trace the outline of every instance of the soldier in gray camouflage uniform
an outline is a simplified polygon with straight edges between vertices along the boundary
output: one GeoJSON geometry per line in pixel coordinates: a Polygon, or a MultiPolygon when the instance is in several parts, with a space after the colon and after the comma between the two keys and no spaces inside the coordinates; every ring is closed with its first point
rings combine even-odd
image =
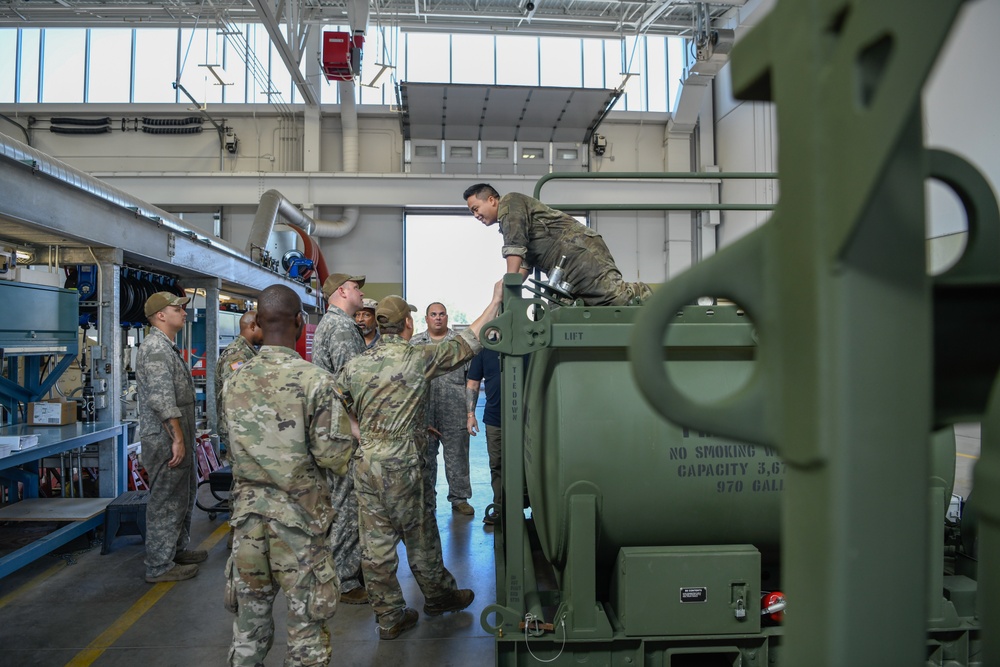
{"type": "Polygon", "coordinates": [[[500,285],[496,285],[491,303],[483,314],[455,339],[439,345],[411,346],[408,342],[413,333],[412,307],[399,296],[390,296],[380,300],[376,315],[383,342],[347,363],[337,382],[360,421],[361,439],[355,471],[355,489],[358,497],[364,574],[369,596],[382,639],[393,639],[416,624],[418,612],[407,607],[396,574],[398,563],[397,548],[400,540],[404,541],[410,568],[425,598],[424,612],[431,616],[464,609],[474,600],[473,590],[458,588],[454,578],[444,566],[439,533],[434,514],[427,511],[421,470],[426,442],[426,406],[430,380],[467,362],[481,347],[477,337],[482,326],[495,315],[500,303],[500,285]]]}
{"type": "Polygon", "coordinates": [[[192,514],[197,486],[194,449],[195,425],[195,392],[190,372],[173,340],[186,321],[185,306],[190,299],[167,292],[158,292],[146,299],[144,311],[150,326],[149,332],[139,347],[136,359],[136,376],[139,405],[139,429],[142,463],[149,476],[150,493],[146,508],[146,581],[152,583],[189,579],[198,573],[198,563],[207,559],[207,551],[188,549],[192,514]]]}
{"type": "MultiPolygon", "coordinates": [[[[428,426],[430,430],[425,455],[424,479],[425,483],[425,499],[431,512],[436,511],[437,460],[439,448],[443,445],[444,467],[449,489],[447,497],[454,511],[466,515],[474,515],[474,509],[468,502],[472,494],[469,463],[469,434],[467,429],[466,382],[468,367],[468,363],[432,380],[428,412],[428,426]]],[[[447,308],[441,302],[434,302],[426,308],[425,318],[428,328],[422,333],[414,335],[410,342],[414,345],[438,344],[454,339],[457,335],[448,325],[447,308]]]]}
{"type": "MultiPolygon", "coordinates": [[[[365,348],[365,342],[354,321],[354,314],[363,307],[363,294],[361,290],[366,277],[336,273],[328,276],[323,286],[323,292],[328,300],[328,310],[321,320],[314,334],[312,362],[336,376],[348,361],[361,353],[365,348]]],[[[353,474],[342,477],[331,476],[330,481],[334,506],[338,511],[331,535],[331,545],[341,581],[341,601],[347,604],[365,604],[369,601],[361,579],[361,550],[359,540],[357,500],[354,491],[353,474]]]]}
{"type": "Polygon", "coordinates": [[[229,666],[261,666],[273,640],[272,606],[279,587],[287,599],[288,646],[285,666],[328,665],[332,652],[326,621],[336,613],[340,582],[327,539],[335,514],[326,472],[345,475],[355,447],[348,415],[332,375],[301,359],[293,348],[304,324],[299,297],[287,287],[275,284],[260,293],[258,318],[265,335],[260,353],[230,378],[224,388],[224,409],[231,439],[229,451],[235,483],[231,522],[236,532],[233,551],[227,566],[226,606],[237,613],[229,657],[229,666]]]}
{"type": "Polygon", "coordinates": [[[497,223],[504,240],[502,253],[506,260],[508,273],[520,273],[525,279],[535,266],[549,274],[564,255],[566,260],[563,266],[563,280],[571,284],[573,296],[591,306],[640,304],[651,296],[651,289],[643,282],[628,283],[624,281],[607,246],[599,234],[563,212],[553,209],[536,199],[517,193],[510,193],[501,197],[490,184],[480,183],[467,188],[463,196],[474,217],[487,226],[497,223]]]}
{"type": "Polygon", "coordinates": [[[215,376],[215,389],[217,412],[217,431],[223,443],[228,444],[228,434],[222,408],[222,390],[225,381],[245,363],[257,355],[257,349],[260,345],[262,340],[262,330],[256,325],[256,311],[250,310],[242,315],[239,322],[240,328],[240,335],[233,341],[219,354],[215,376]]]}

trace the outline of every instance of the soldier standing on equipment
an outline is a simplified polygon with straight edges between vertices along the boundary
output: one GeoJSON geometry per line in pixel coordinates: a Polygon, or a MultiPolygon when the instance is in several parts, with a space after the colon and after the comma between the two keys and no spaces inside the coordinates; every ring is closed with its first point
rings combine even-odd
{"type": "Polygon", "coordinates": [[[412,572],[425,598],[424,613],[433,616],[464,609],[473,602],[473,590],[458,588],[455,579],[444,566],[439,533],[434,513],[426,511],[422,473],[423,454],[426,447],[426,411],[429,380],[467,362],[481,347],[477,335],[484,324],[495,316],[501,301],[501,285],[497,283],[489,306],[479,318],[452,340],[439,345],[413,346],[408,343],[413,333],[412,307],[397,295],[381,299],[375,315],[382,335],[382,343],[349,362],[337,379],[360,422],[361,442],[355,470],[355,487],[359,502],[364,576],[382,639],[393,639],[417,624],[418,612],[407,607],[396,574],[398,566],[397,546],[402,538],[412,572]]]}
{"type": "Polygon", "coordinates": [[[375,319],[375,311],[379,302],[367,298],[363,300],[363,306],[355,314],[355,321],[365,341],[366,349],[369,349],[377,343],[380,337],[375,319]]]}
{"type": "Polygon", "coordinates": [[[293,349],[305,323],[299,297],[288,287],[276,285],[266,288],[259,297],[258,320],[265,334],[261,351],[226,382],[224,406],[231,440],[229,452],[235,484],[231,521],[236,533],[233,552],[227,565],[226,607],[237,612],[229,658],[229,666],[261,666],[273,640],[272,605],[279,586],[287,600],[288,647],[284,665],[328,665],[332,652],[329,632],[324,623],[336,613],[340,584],[327,537],[334,517],[327,472],[346,475],[355,447],[348,415],[332,376],[301,358],[293,349]]]}
{"type": "Polygon", "coordinates": [[[233,341],[219,354],[215,376],[215,384],[217,415],[217,431],[223,443],[228,446],[228,433],[226,429],[226,422],[222,409],[223,402],[222,389],[226,380],[245,363],[256,356],[263,337],[262,331],[256,322],[256,311],[250,310],[242,315],[239,322],[240,330],[240,335],[233,341]]]}
{"type": "Polygon", "coordinates": [[[571,295],[582,300],[587,306],[640,304],[652,295],[648,285],[641,282],[629,283],[624,281],[607,246],[600,235],[563,212],[553,209],[536,199],[517,193],[510,193],[501,197],[493,187],[484,182],[468,187],[463,196],[473,216],[487,227],[497,223],[504,240],[502,251],[507,263],[507,273],[520,273],[523,281],[535,267],[550,274],[562,257],[566,258],[563,268],[563,280],[571,284],[571,295]]]}
{"type": "Polygon", "coordinates": [[[150,493],[146,509],[146,582],[153,583],[190,579],[198,573],[198,564],[207,558],[207,551],[187,549],[196,490],[194,445],[195,427],[195,393],[189,367],[182,359],[173,341],[186,322],[185,306],[190,299],[168,292],[156,292],[145,301],[144,312],[150,326],[149,332],[139,347],[136,359],[136,378],[140,410],[139,415],[142,464],[149,476],[150,493]]]}
{"type": "MultiPolygon", "coordinates": [[[[425,500],[431,513],[436,510],[436,488],[439,445],[443,445],[445,473],[449,489],[447,497],[454,511],[466,515],[474,515],[474,509],[468,502],[472,494],[469,461],[469,434],[467,429],[465,388],[468,364],[464,365],[431,381],[428,420],[429,435],[425,455],[424,479],[425,483],[425,500]]],[[[453,339],[458,335],[448,325],[448,315],[446,307],[439,301],[429,305],[425,313],[426,331],[416,335],[409,341],[414,345],[438,344],[453,339]]]]}
{"type": "MultiPolygon", "coordinates": [[[[312,362],[336,376],[347,362],[365,350],[365,342],[354,321],[355,314],[364,305],[362,288],[366,277],[337,273],[329,275],[323,286],[323,292],[328,301],[328,309],[316,329],[313,341],[312,362]]],[[[365,604],[369,601],[361,578],[361,550],[359,541],[357,500],[355,496],[353,474],[341,477],[333,476],[330,480],[334,505],[337,513],[330,535],[333,552],[341,582],[341,601],[347,604],[365,604]]]]}

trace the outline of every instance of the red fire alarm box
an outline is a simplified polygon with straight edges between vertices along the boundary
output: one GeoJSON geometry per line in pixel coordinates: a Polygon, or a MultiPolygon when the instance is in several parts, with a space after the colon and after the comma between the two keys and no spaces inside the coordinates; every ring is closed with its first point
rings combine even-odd
{"type": "Polygon", "coordinates": [[[322,61],[324,74],[328,80],[349,81],[360,74],[364,35],[358,34],[352,35],[346,32],[325,32],[323,38],[323,50],[322,61]]]}

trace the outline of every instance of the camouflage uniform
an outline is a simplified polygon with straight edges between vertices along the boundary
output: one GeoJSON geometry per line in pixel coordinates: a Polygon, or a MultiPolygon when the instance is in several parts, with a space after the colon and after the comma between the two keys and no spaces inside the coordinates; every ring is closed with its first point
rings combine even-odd
{"type": "Polygon", "coordinates": [[[335,374],[339,372],[347,362],[365,350],[365,342],[353,318],[336,306],[331,306],[321,320],[314,333],[312,356],[313,363],[335,374]]]}
{"type": "Polygon", "coordinates": [[[195,423],[195,393],[190,371],[173,342],[159,329],[152,327],[139,348],[136,360],[136,376],[139,406],[139,436],[141,443],[142,464],[149,476],[150,494],[146,509],[146,577],[158,577],[174,567],[173,559],[177,550],[183,549],[189,543],[192,514],[197,486],[194,447],[195,423]],[[172,457],[172,438],[162,423],[172,418],[179,418],[185,444],[185,457],[177,467],[171,468],[167,465],[172,457]]]}
{"type": "MultiPolygon", "coordinates": [[[[338,510],[330,536],[330,541],[341,582],[341,592],[345,594],[362,586],[359,576],[361,565],[361,550],[359,541],[358,510],[352,473],[344,476],[329,476],[333,505],[338,510]]],[[[365,342],[353,318],[336,306],[331,306],[321,320],[314,334],[312,358],[313,363],[335,375],[340,372],[347,362],[365,350],[365,342]]]]}
{"type": "Polygon", "coordinates": [[[457,588],[456,580],[444,566],[439,532],[434,514],[426,509],[421,469],[426,441],[426,408],[430,380],[466,363],[482,347],[475,335],[464,330],[456,339],[436,346],[412,346],[398,334],[383,335],[381,344],[349,362],[338,378],[338,384],[353,404],[360,423],[361,440],[355,473],[355,487],[358,498],[363,556],[362,564],[369,598],[381,628],[389,628],[402,619],[405,602],[396,574],[398,563],[397,548],[400,538],[405,543],[410,568],[428,604],[437,604],[453,595],[457,588]]]}
{"type": "MultiPolygon", "coordinates": [[[[468,364],[432,380],[428,410],[428,425],[440,432],[442,438],[428,432],[424,466],[425,498],[431,512],[436,510],[436,487],[438,467],[437,461],[439,445],[443,444],[445,474],[449,489],[447,499],[453,505],[468,501],[472,494],[470,477],[469,450],[470,437],[467,429],[466,382],[468,364]]],[[[414,345],[434,344],[428,331],[412,336],[410,343],[414,345]]],[[[449,328],[440,343],[456,338],[456,332],[449,328]]]]}
{"type": "Polygon", "coordinates": [[[573,294],[587,305],[626,305],[647,300],[652,293],[646,283],[625,283],[607,246],[599,234],[563,212],[551,208],[537,200],[518,193],[509,193],[500,198],[498,206],[499,230],[504,238],[503,257],[518,256],[522,258],[522,266],[530,270],[536,267],[549,274],[563,255],[567,256],[563,271],[563,279],[573,286],[573,294]]]}
{"type": "Polygon", "coordinates": [[[295,351],[279,346],[263,346],[258,356],[245,364],[224,386],[224,405],[231,440],[229,451],[235,484],[231,522],[236,532],[228,569],[238,609],[229,657],[229,665],[261,665],[273,641],[272,603],[279,587],[286,595],[288,611],[288,650],[284,665],[328,665],[332,651],[325,621],[333,616],[339,599],[339,578],[328,543],[328,533],[336,511],[331,502],[327,471],[344,476],[355,447],[348,417],[332,376],[300,358],[295,351]]]}
{"type": "Polygon", "coordinates": [[[217,412],[217,426],[216,430],[222,442],[228,444],[229,437],[223,412],[223,404],[222,393],[224,382],[245,363],[257,355],[257,351],[244,336],[239,336],[219,354],[215,376],[215,389],[217,412]]]}

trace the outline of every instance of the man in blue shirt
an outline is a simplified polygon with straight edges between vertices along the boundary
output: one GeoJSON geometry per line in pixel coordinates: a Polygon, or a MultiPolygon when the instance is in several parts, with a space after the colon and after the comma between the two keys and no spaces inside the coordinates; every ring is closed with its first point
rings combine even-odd
{"type": "Polygon", "coordinates": [[[485,426],[493,497],[492,505],[485,510],[484,523],[493,525],[497,517],[495,506],[498,507],[501,501],[501,393],[499,353],[493,350],[484,349],[475,356],[471,362],[467,378],[467,427],[470,435],[475,436],[478,432],[478,425],[475,414],[481,382],[485,380],[486,402],[483,414],[483,422],[485,426]]]}

